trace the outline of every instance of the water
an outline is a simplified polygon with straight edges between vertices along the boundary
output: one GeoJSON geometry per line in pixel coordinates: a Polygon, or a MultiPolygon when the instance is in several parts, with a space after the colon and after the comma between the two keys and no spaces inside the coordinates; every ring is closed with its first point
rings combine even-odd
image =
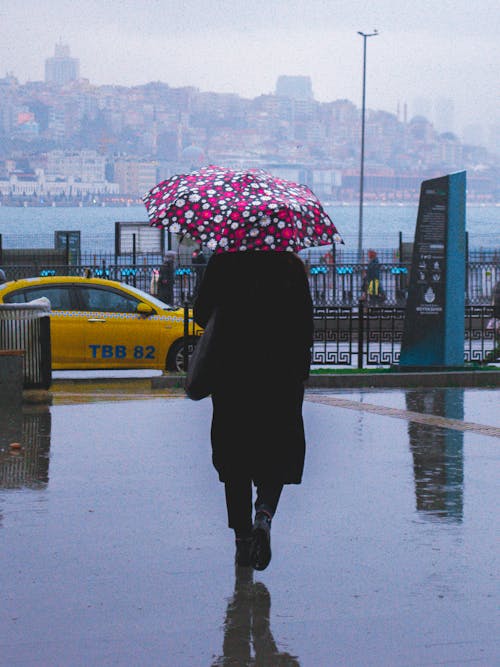
{"type": "MultiPolygon", "coordinates": [[[[54,247],[54,231],[81,231],[82,251],[114,252],[115,221],[148,221],[145,206],[135,205],[126,207],[0,207],[0,231],[4,248],[25,247],[54,247]]],[[[363,219],[363,247],[381,249],[398,248],[400,231],[404,241],[413,242],[418,206],[414,203],[401,205],[365,205],[363,219]]],[[[499,236],[500,206],[490,205],[468,205],[466,226],[469,233],[469,248],[474,249],[499,247],[499,236]]],[[[326,207],[344,239],[346,250],[356,250],[358,241],[358,222],[359,210],[356,205],[337,205],[326,207]]]]}

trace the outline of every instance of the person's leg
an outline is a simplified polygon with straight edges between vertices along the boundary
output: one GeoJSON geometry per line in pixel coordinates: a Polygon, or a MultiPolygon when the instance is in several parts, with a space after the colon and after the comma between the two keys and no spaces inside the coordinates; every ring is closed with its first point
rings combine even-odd
{"type": "Polygon", "coordinates": [[[257,484],[257,497],[255,503],[255,509],[256,513],[263,511],[268,514],[272,518],[276,511],[283,487],[283,484],[277,483],[264,482],[257,484]]]}
{"type": "Polygon", "coordinates": [[[250,479],[236,479],[225,482],[225,493],[228,518],[228,526],[234,530],[236,537],[243,536],[250,536],[252,527],[252,487],[250,479]]]}
{"type": "Polygon", "coordinates": [[[257,498],[255,504],[256,513],[252,533],[252,542],[250,556],[250,561],[255,570],[263,570],[268,566],[271,559],[271,539],[270,535],[271,521],[275,513],[279,500],[283,486],[281,483],[259,483],[257,486],[257,498]]]}
{"type": "Polygon", "coordinates": [[[250,479],[236,479],[225,482],[225,493],[228,518],[228,526],[234,530],[236,547],[236,565],[245,566],[250,566],[250,553],[252,529],[252,484],[250,479]]]}

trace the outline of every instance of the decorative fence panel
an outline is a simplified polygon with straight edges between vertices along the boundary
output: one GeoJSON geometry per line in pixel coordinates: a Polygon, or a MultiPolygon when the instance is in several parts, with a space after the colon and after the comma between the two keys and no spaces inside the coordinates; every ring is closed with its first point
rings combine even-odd
{"type": "MultiPolygon", "coordinates": [[[[385,306],[381,307],[366,306],[361,302],[355,307],[315,306],[314,311],[315,334],[312,355],[312,366],[347,366],[361,368],[368,366],[390,366],[398,364],[403,333],[405,308],[385,306]]],[[[499,361],[500,332],[495,329],[495,324],[492,318],[493,310],[492,306],[466,306],[465,314],[464,363],[471,362],[481,363],[499,361]]]]}
{"type": "Polygon", "coordinates": [[[466,308],[465,321],[465,361],[470,362],[476,362],[480,363],[484,361],[491,362],[499,359],[500,332],[497,328],[500,324],[493,317],[493,306],[470,306],[466,308]]]}
{"type": "Polygon", "coordinates": [[[364,318],[364,328],[365,336],[363,353],[365,365],[393,365],[399,362],[400,349],[403,333],[405,309],[394,307],[369,307],[360,309],[359,316],[364,318]]]}

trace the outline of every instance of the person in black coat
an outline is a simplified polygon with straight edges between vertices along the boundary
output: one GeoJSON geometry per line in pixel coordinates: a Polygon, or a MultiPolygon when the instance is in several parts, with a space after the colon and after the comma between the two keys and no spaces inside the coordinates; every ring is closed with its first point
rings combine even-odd
{"type": "Polygon", "coordinates": [[[313,335],[312,301],[304,265],[298,256],[289,252],[259,251],[217,253],[209,259],[194,307],[194,320],[204,328],[213,310],[217,308],[216,330],[218,369],[212,396],[213,412],[211,429],[212,461],[225,488],[229,527],[236,532],[236,563],[264,570],[271,558],[270,526],[284,484],[300,484],[304,467],[305,442],[302,408],[305,381],[309,375],[310,357],[313,335]],[[256,485],[255,519],[252,523],[252,484],[256,485]]]}
{"type": "Polygon", "coordinates": [[[175,262],[176,253],[172,251],[168,251],[165,255],[164,260],[159,270],[157,294],[158,298],[168,304],[172,305],[174,301],[175,262]]]}
{"type": "Polygon", "coordinates": [[[195,298],[197,294],[199,289],[199,288],[207,262],[207,259],[203,251],[203,249],[201,246],[195,250],[192,255],[192,263],[194,271],[194,279],[193,294],[195,298]]]}

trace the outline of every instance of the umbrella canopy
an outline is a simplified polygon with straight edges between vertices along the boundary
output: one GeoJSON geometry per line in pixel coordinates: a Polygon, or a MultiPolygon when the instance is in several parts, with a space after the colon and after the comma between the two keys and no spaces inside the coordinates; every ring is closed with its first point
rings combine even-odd
{"type": "Polygon", "coordinates": [[[311,246],[343,242],[334,224],[313,192],[306,186],[278,178],[263,170],[238,171],[214,166],[210,166],[187,174],[176,175],[158,184],[143,197],[151,225],[164,227],[171,232],[185,234],[216,252],[254,250],[285,250],[297,252],[311,246]]]}

